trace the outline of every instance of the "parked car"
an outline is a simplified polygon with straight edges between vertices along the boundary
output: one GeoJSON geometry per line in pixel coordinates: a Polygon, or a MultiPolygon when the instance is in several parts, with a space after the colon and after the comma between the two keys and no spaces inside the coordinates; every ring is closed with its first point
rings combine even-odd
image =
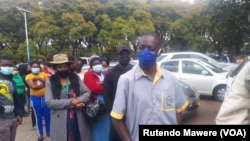
{"type": "Polygon", "coordinates": [[[250,67],[250,56],[248,57],[246,57],[242,63],[237,66],[239,67],[236,67],[233,71],[229,72],[227,76],[226,75],[227,81],[227,90],[229,89],[233,82],[236,76],[244,69],[250,67]]]}
{"type": "Polygon", "coordinates": [[[226,76],[228,72],[222,69],[217,67],[212,64],[202,60],[196,59],[187,59],[183,58],[185,59],[178,59],[166,60],[162,62],[161,61],[160,67],[168,70],[174,74],[176,75],[176,76],[179,80],[184,82],[195,88],[199,94],[208,95],[213,96],[214,99],[218,101],[223,101],[226,89],[226,83],[227,81],[226,76]]]}
{"type": "Polygon", "coordinates": [[[180,85],[185,95],[186,96],[189,103],[189,104],[182,114],[184,120],[185,119],[186,119],[194,116],[197,112],[200,105],[200,95],[196,90],[196,89],[185,83],[181,81],[179,81],[180,83],[180,85]]]}
{"type": "MultiPolygon", "coordinates": [[[[189,118],[193,116],[197,113],[200,103],[200,95],[196,90],[194,87],[192,87],[184,82],[180,81],[179,81],[183,91],[186,96],[189,103],[189,104],[185,110],[184,109],[183,115],[183,119],[185,119],[189,118]]],[[[88,65],[84,65],[82,68],[82,73],[84,76],[84,73],[88,71],[90,68],[90,66],[88,65]]],[[[111,60],[110,65],[111,68],[118,64],[118,62],[116,61],[112,61],[111,60]]],[[[138,60],[134,60],[136,61],[131,61],[130,64],[135,65],[138,63],[138,60]]]]}
{"type": "Polygon", "coordinates": [[[80,57],[83,61],[85,65],[89,65],[89,57],[80,57]]]}
{"type": "Polygon", "coordinates": [[[208,62],[212,64],[229,72],[235,69],[238,65],[237,63],[231,63],[219,62],[214,59],[211,57],[207,55],[197,52],[171,52],[167,53],[163,53],[157,58],[157,62],[160,63],[163,61],[173,59],[185,58],[194,59],[198,59],[208,62]]]}

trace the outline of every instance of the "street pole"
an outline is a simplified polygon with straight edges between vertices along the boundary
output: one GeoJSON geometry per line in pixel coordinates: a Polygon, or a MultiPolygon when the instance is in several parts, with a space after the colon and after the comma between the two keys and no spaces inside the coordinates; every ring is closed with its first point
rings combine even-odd
{"type": "Polygon", "coordinates": [[[31,12],[25,9],[19,7],[15,7],[23,14],[25,22],[25,28],[26,40],[26,44],[27,58],[28,64],[30,62],[30,58],[29,47],[28,37],[27,24],[27,20],[26,15],[27,11],[28,13],[32,13],[31,12]]]}

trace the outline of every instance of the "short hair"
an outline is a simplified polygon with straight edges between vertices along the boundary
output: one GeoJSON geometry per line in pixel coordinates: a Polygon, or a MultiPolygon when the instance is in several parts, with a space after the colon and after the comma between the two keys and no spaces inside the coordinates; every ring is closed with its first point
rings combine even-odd
{"type": "Polygon", "coordinates": [[[38,64],[38,66],[40,66],[40,62],[36,61],[32,61],[31,63],[30,61],[30,66],[31,68],[33,64],[38,64]]]}
{"type": "Polygon", "coordinates": [[[162,45],[162,41],[160,37],[157,33],[151,32],[147,32],[149,33],[145,33],[140,37],[147,36],[151,36],[158,40],[159,46],[161,49],[162,45]]]}
{"type": "Polygon", "coordinates": [[[104,58],[102,58],[101,62],[103,62],[103,61],[107,63],[108,67],[110,63],[108,59],[104,58]]]}
{"type": "Polygon", "coordinates": [[[68,56],[68,60],[73,62],[74,60],[75,62],[75,57],[71,55],[66,55],[68,56]]]}
{"type": "Polygon", "coordinates": [[[81,61],[81,62],[83,66],[85,62],[84,61],[81,57],[77,57],[76,60],[77,61],[81,61]]]}

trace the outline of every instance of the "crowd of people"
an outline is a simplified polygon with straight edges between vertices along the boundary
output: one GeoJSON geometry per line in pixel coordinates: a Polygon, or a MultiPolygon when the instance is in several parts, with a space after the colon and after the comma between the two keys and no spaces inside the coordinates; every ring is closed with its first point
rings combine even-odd
{"type": "Polygon", "coordinates": [[[14,65],[12,59],[4,56],[0,57],[0,141],[15,141],[16,130],[18,125],[22,123],[22,117],[26,111],[24,107],[28,105],[29,109],[28,112],[31,112],[32,126],[36,127],[38,137],[38,141],[43,141],[45,136],[49,136],[51,141],[118,141],[122,140],[131,141],[138,141],[139,128],[139,124],[180,124],[182,112],[188,104],[176,77],[169,72],[158,67],[156,61],[161,45],[161,39],[156,33],[148,33],[140,36],[136,53],[139,63],[134,66],[130,64],[131,52],[130,48],[126,46],[119,47],[117,51],[117,58],[120,62],[110,70],[109,65],[109,61],[96,55],[91,55],[89,62],[90,68],[82,77],[81,69],[85,63],[81,59],[65,54],[55,54],[49,57],[45,61],[42,59],[35,59],[28,64],[18,64],[14,65]],[[87,103],[97,99],[105,105],[106,112],[99,116],[97,120],[89,121],[86,116],[84,109],[87,103]],[[45,134],[43,130],[43,119],[45,122],[45,134]]]}
{"type": "MultiPolygon", "coordinates": [[[[38,141],[43,141],[45,136],[49,136],[51,141],[139,141],[139,125],[145,125],[149,124],[160,125],[174,125],[181,124],[183,110],[187,107],[188,103],[177,79],[173,74],[166,70],[162,69],[157,65],[156,60],[161,48],[161,39],[156,33],[146,33],[139,38],[137,49],[135,53],[139,63],[134,65],[129,64],[132,52],[128,46],[122,46],[118,48],[117,53],[118,64],[112,68],[109,67],[109,61],[94,54],[90,57],[89,63],[90,67],[86,73],[81,73],[81,68],[85,65],[83,60],[79,57],[70,56],[62,53],[47,57],[45,62],[43,59],[34,59],[29,64],[25,63],[20,63],[14,64],[12,59],[7,56],[0,56],[0,141],[15,141],[17,128],[22,122],[22,116],[30,115],[33,127],[37,130],[38,141]],[[90,120],[86,113],[86,105],[96,100],[104,104],[105,112],[101,114],[94,120],[90,120]],[[43,127],[43,121],[45,121],[45,134],[43,127]]],[[[216,118],[216,124],[231,124],[235,123],[244,124],[249,124],[249,102],[242,103],[249,95],[249,87],[243,86],[246,76],[250,76],[248,68],[243,74],[238,76],[232,86],[242,89],[242,91],[234,91],[230,89],[228,94],[216,118]],[[237,108],[231,103],[235,103],[243,105],[243,109],[237,108]],[[237,116],[231,116],[237,114],[231,114],[238,110],[237,116]]],[[[96,114],[94,109],[90,114],[96,114]]]]}

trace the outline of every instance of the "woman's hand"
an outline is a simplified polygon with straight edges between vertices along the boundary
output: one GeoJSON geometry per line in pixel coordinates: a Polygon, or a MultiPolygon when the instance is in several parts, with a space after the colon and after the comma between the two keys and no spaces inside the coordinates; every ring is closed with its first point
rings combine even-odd
{"type": "Polygon", "coordinates": [[[101,85],[105,82],[101,81],[95,82],[99,85],[101,85]]]}
{"type": "Polygon", "coordinates": [[[79,103],[82,101],[80,101],[76,98],[71,98],[70,103],[71,106],[75,106],[79,103]]]}
{"type": "Polygon", "coordinates": [[[77,104],[76,103],[76,108],[82,108],[86,105],[82,102],[81,102],[77,104]]]}

